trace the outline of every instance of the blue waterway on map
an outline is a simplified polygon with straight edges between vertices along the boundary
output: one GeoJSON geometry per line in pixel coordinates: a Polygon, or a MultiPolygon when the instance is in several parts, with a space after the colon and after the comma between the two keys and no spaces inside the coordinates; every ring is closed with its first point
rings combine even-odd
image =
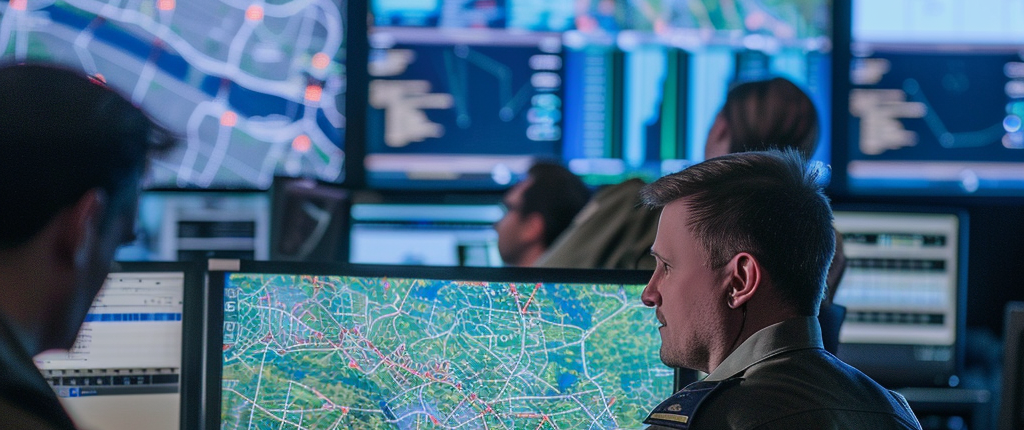
{"type": "Polygon", "coordinates": [[[266,116],[270,114],[278,114],[283,115],[290,113],[289,118],[296,121],[301,115],[301,109],[288,108],[297,104],[294,102],[275,96],[248,89],[237,84],[231,81],[228,96],[228,101],[231,106],[246,106],[246,115],[253,116],[266,116]]]}
{"type": "Polygon", "coordinates": [[[326,136],[340,148],[343,148],[343,136],[342,129],[333,126],[326,116],[326,112],[322,109],[318,109],[316,115],[317,122],[318,126],[324,134],[326,136]]]}
{"type": "Polygon", "coordinates": [[[563,393],[580,379],[577,376],[567,372],[560,374],[557,381],[559,389],[563,393]]]}
{"type": "Polygon", "coordinates": [[[552,295],[552,300],[554,300],[560,311],[565,314],[568,323],[585,330],[592,328],[592,315],[589,309],[586,308],[579,298],[574,295],[570,297],[565,297],[574,292],[566,291],[563,289],[555,289],[549,286],[545,286],[552,295]]]}
{"type": "MultiPolygon", "coordinates": [[[[139,39],[119,28],[105,21],[94,29],[93,34],[94,38],[105,41],[122,48],[128,53],[144,59],[150,56],[154,49],[158,50],[156,65],[166,72],[180,79],[184,79],[189,66],[183,57],[160,48],[155,48],[146,42],[139,39]]],[[[93,16],[75,12],[59,6],[49,6],[42,9],[48,13],[51,20],[80,30],[85,30],[94,20],[93,16]]]]}
{"type": "MultiPolygon", "coordinates": [[[[182,57],[161,47],[157,47],[104,20],[92,30],[94,38],[118,47],[125,52],[141,59],[153,61],[158,68],[170,75],[184,81],[192,66],[182,57]]],[[[301,109],[287,108],[295,103],[283,98],[243,88],[232,81],[228,100],[234,110],[245,117],[281,114],[295,121],[301,114],[301,109]]],[[[95,15],[70,10],[67,6],[53,5],[41,9],[48,13],[52,21],[83,31],[95,22],[95,15]]],[[[317,123],[328,138],[341,148],[342,133],[327,120],[322,109],[317,109],[317,123]]],[[[222,77],[207,75],[198,88],[212,97],[221,85],[222,77]]]]}
{"type": "Polygon", "coordinates": [[[390,420],[396,420],[397,416],[394,413],[389,406],[386,401],[382,400],[378,403],[384,415],[390,420]]]}
{"type": "Polygon", "coordinates": [[[436,301],[439,291],[443,287],[442,282],[429,282],[419,286],[411,291],[412,295],[428,301],[436,301]]]}
{"type": "MultiPolygon", "coordinates": [[[[552,366],[558,366],[567,370],[568,371],[572,371],[583,372],[582,361],[578,359],[574,359],[575,356],[570,356],[566,354],[549,350],[548,359],[552,366]]],[[[561,343],[555,346],[562,346],[561,343]]]]}

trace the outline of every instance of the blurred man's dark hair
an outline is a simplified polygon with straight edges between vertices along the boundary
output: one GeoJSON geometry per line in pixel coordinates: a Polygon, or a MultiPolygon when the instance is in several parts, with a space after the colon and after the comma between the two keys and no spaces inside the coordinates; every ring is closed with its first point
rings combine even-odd
{"type": "Polygon", "coordinates": [[[0,249],[19,245],[34,235],[61,209],[73,203],[90,188],[100,187],[106,191],[112,203],[121,203],[136,187],[135,179],[141,175],[146,166],[147,155],[152,151],[169,147],[172,143],[170,135],[158,127],[138,108],[99,81],[69,69],[37,64],[0,67],[0,147],[0,203],[6,208],[0,212],[0,249]]]}
{"type": "Polygon", "coordinates": [[[550,246],[554,241],[570,224],[575,216],[587,202],[590,196],[590,191],[580,178],[563,166],[552,162],[537,162],[528,170],[528,176],[532,181],[530,186],[524,191],[521,211],[527,214],[532,213],[540,213],[544,219],[546,228],[544,238],[544,246],[550,246]]]}

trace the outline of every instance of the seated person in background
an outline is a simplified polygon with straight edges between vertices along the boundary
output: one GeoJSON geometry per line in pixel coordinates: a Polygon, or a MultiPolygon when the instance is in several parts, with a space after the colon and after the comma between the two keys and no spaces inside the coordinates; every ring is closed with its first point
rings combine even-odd
{"type": "Polygon", "coordinates": [[[810,161],[816,149],[819,136],[819,119],[813,102],[798,86],[783,78],[740,83],[729,90],[723,106],[715,118],[705,144],[705,159],[732,153],[773,149],[793,148],[810,161]]]}
{"type": "MultiPolygon", "coordinates": [[[[778,149],[794,148],[808,160],[813,156],[818,140],[818,116],[812,101],[798,86],[783,78],[741,83],[731,88],[726,97],[726,101],[713,122],[705,144],[705,159],[733,152],[761,150],[771,147],[778,149]]],[[[645,182],[635,178],[600,190],[569,228],[537,263],[542,267],[649,269],[654,268],[654,261],[648,253],[656,231],[658,211],[638,206],[637,193],[645,182]]]]}
{"type": "Polygon", "coordinates": [[[516,184],[506,192],[502,200],[507,212],[494,226],[498,234],[498,247],[501,257],[506,264],[512,266],[531,266],[548,248],[551,244],[568,226],[590,197],[590,191],[580,178],[561,165],[548,162],[538,162],[531,167],[525,179],[516,184]]]}
{"type": "Polygon", "coordinates": [[[645,422],[657,428],[722,429],[920,429],[920,425],[903,396],[888,390],[823,349],[816,313],[825,294],[825,280],[836,242],[830,205],[822,192],[817,169],[808,169],[800,154],[791,150],[732,154],[714,158],[658,180],[640,191],[645,206],[663,208],[651,253],[658,264],[641,300],[656,309],[662,341],[660,357],[666,365],[696,369],[710,374],[703,380],[689,385],[654,409],[645,422]]]}
{"type": "Polygon", "coordinates": [[[170,141],[137,107],[104,85],[76,72],[44,65],[9,65],[0,67],[0,183],[0,292],[4,295],[0,303],[0,427],[24,429],[74,429],[74,425],[51,388],[35,366],[32,357],[46,350],[71,348],[89,308],[109,272],[116,247],[132,241],[141,181],[148,153],[170,141]]]}

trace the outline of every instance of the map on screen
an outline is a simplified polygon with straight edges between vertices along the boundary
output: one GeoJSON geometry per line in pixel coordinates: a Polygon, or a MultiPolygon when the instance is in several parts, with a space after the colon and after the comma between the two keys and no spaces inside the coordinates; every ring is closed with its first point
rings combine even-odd
{"type": "Polygon", "coordinates": [[[61,64],[93,75],[125,95],[182,138],[183,144],[154,161],[149,186],[161,188],[269,188],[274,176],[312,177],[332,183],[344,180],[343,140],[345,79],[345,14],[341,3],[330,0],[314,0],[299,2],[249,2],[192,0],[108,1],[82,0],[46,1],[11,0],[0,12],[0,59],[4,62],[40,61],[61,64]]]}
{"type": "Polygon", "coordinates": [[[221,428],[451,428],[640,428],[648,412],[673,391],[673,371],[659,361],[660,340],[653,310],[638,299],[645,285],[482,282],[398,278],[284,275],[228,273],[225,286],[221,412],[221,428]]]}

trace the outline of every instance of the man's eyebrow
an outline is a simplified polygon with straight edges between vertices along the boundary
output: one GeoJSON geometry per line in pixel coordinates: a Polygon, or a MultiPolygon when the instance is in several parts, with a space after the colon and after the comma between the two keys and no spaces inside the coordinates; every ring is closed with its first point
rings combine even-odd
{"type": "Polygon", "coordinates": [[[656,259],[661,261],[665,261],[663,257],[651,248],[649,251],[649,254],[656,258],[656,259]]]}

